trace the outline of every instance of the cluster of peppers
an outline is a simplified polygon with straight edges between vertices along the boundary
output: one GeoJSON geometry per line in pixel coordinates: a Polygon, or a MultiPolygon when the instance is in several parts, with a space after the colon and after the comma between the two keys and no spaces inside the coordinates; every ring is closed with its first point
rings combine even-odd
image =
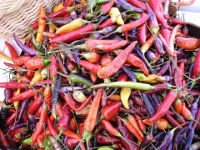
{"type": "MultiPolygon", "coordinates": [[[[66,149],[94,149],[103,150],[124,149],[128,150],[147,149],[157,149],[161,150],[184,149],[188,150],[192,146],[198,145],[200,125],[199,85],[200,65],[200,39],[188,35],[187,22],[176,19],[168,15],[169,0],[165,1],[164,6],[161,0],[151,0],[144,2],[137,0],[90,0],[86,2],[82,0],[66,0],[54,7],[53,11],[47,15],[44,8],[40,9],[38,20],[32,25],[29,33],[20,39],[17,35],[13,34],[14,40],[23,51],[19,56],[11,43],[5,42],[10,53],[10,57],[0,53],[0,57],[7,61],[3,63],[8,67],[12,77],[9,82],[1,82],[0,87],[5,89],[5,99],[0,104],[0,148],[5,149],[53,149],[57,150],[66,149]]],[[[178,2],[177,4],[182,6],[190,4],[195,0],[191,0],[187,2],[178,2]]]]}

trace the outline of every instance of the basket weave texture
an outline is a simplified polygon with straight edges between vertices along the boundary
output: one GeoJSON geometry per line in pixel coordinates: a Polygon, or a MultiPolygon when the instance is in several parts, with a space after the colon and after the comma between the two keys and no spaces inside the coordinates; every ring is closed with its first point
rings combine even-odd
{"type": "Polygon", "coordinates": [[[61,2],[63,0],[0,0],[0,37],[4,37],[9,38],[11,37],[13,33],[15,33],[20,36],[21,35],[27,32],[28,27],[35,21],[37,20],[38,16],[39,9],[43,6],[45,8],[46,12],[50,12],[53,7],[57,4],[61,2]]]}

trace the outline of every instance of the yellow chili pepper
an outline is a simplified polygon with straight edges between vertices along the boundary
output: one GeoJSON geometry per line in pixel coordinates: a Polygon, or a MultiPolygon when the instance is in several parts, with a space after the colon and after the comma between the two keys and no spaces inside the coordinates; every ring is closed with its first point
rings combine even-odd
{"type": "Polygon", "coordinates": [[[45,32],[46,28],[46,20],[43,18],[46,16],[45,11],[46,10],[42,7],[41,6],[38,20],[38,32],[36,37],[36,41],[40,43],[43,41],[43,36],[44,38],[43,32],[45,32]]]}
{"type": "MultiPolygon", "coordinates": [[[[17,109],[18,109],[19,105],[19,101],[15,101],[14,104],[14,108],[17,109]]],[[[16,96],[20,94],[20,89],[17,89],[14,94],[14,96],[16,96]]]]}
{"type": "Polygon", "coordinates": [[[121,99],[123,106],[127,109],[129,109],[129,105],[128,101],[131,94],[131,90],[132,92],[131,88],[122,88],[120,94],[121,99]]]}
{"type": "Polygon", "coordinates": [[[34,74],[34,75],[29,85],[29,88],[36,84],[37,82],[42,81],[42,76],[41,71],[36,71],[34,74]]]}
{"type": "Polygon", "coordinates": [[[7,56],[1,52],[0,53],[0,58],[3,58],[4,59],[12,62],[12,59],[7,56]]]}
{"type": "Polygon", "coordinates": [[[113,22],[115,22],[119,25],[123,25],[124,23],[123,19],[122,18],[121,14],[118,8],[116,7],[112,7],[110,11],[109,12],[111,18],[113,22]]]}
{"type": "Polygon", "coordinates": [[[166,79],[164,77],[156,75],[157,74],[151,74],[147,76],[146,76],[142,73],[140,73],[138,72],[133,74],[136,76],[137,80],[141,82],[150,83],[162,82],[166,79]]]}
{"type": "Polygon", "coordinates": [[[58,11],[64,7],[63,4],[64,3],[60,3],[53,8],[53,12],[57,12],[58,11]]]}
{"type": "Polygon", "coordinates": [[[89,22],[80,18],[78,18],[74,20],[69,23],[64,25],[57,29],[56,34],[62,34],[73,31],[82,27],[89,22]]]}

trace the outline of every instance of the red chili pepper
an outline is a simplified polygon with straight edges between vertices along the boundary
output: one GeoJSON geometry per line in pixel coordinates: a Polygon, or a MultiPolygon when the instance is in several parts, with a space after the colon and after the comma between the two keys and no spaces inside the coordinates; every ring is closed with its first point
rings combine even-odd
{"type": "Polygon", "coordinates": [[[181,113],[185,119],[189,120],[193,120],[193,117],[189,109],[186,107],[185,102],[182,102],[182,109],[181,113]]]}
{"type": "Polygon", "coordinates": [[[142,142],[142,137],[138,132],[131,124],[131,123],[124,119],[121,120],[125,123],[124,124],[131,133],[137,138],[140,143],[142,142]]]}
{"type": "Polygon", "coordinates": [[[106,27],[110,26],[114,24],[113,20],[111,19],[112,18],[108,19],[104,22],[98,26],[98,29],[102,29],[106,27]]]}
{"type": "MultiPolygon", "coordinates": [[[[171,116],[167,114],[166,113],[166,118],[173,127],[176,127],[181,125],[171,116]]],[[[181,128],[181,127],[180,126],[180,128],[181,128]]]]}
{"type": "Polygon", "coordinates": [[[173,105],[176,112],[179,114],[182,112],[182,105],[183,107],[182,102],[180,99],[177,99],[174,103],[174,105],[173,105]]]}
{"type": "Polygon", "coordinates": [[[103,108],[102,107],[101,113],[101,117],[99,118],[109,120],[110,119],[114,116],[120,111],[120,107],[122,106],[122,103],[119,101],[115,102],[114,102],[107,105],[103,108]]]}
{"type": "Polygon", "coordinates": [[[68,6],[72,6],[74,4],[74,0],[68,0],[67,5],[68,6]]]}
{"type": "Polygon", "coordinates": [[[169,29],[163,28],[163,30],[162,28],[160,32],[161,34],[164,38],[168,45],[168,47],[170,43],[170,39],[171,31],[169,29]]]}
{"type": "Polygon", "coordinates": [[[146,127],[142,120],[141,116],[138,114],[134,114],[134,118],[135,117],[137,122],[140,129],[143,133],[146,133],[146,127]]]}
{"type": "Polygon", "coordinates": [[[9,88],[15,89],[13,88],[18,89],[18,88],[22,89],[27,87],[27,85],[23,83],[15,82],[0,82],[0,88],[4,88],[11,89],[9,88]]]}
{"type": "Polygon", "coordinates": [[[11,114],[6,120],[6,124],[8,125],[12,125],[14,122],[17,116],[17,112],[15,112],[11,114]]]}
{"type": "Polygon", "coordinates": [[[38,136],[39,136],[39,133],[40,135],[43,129],[45,121],[46,123],[47,113],[47,109],[45,103],[43,103],[42,109],[39,121],[36,126],[36,128],[31,137],[32,137],[31,145],[33,146],[36,141],[38,136]]]}
{"type": "Polygon", "coordinates": [[[0,130],[0,136],[1,140],[0,140],[5,148],[9,148],[10,146],[10,145],[6,137],[1,129],[0,130]]]}
{"type": "Polygon", "coordinates": [[[138,96],[134,96],[133,98],[132,96],[133,103],[138,105],[143,106],[144,104],[144,102],[142,98],[138,96]]]}
{"type": "Polygon", "coordinates": [[[75,139],[79,141],[81,141],[81,136],[74,132],[69,130],[66,130],[63,134],[67,136],[75,139]]]}
{"type": "Polygon", "coordinates": [[[64,113],[62,110],[62,104],[59,102],[57,102],[56,105],[56,114],[60,117],[61,117],[65,114],[64,113]]]}
{"type": "Polygon", "coordinates": [[[186,50],[193,50],[199,47],[200,45],[200,39],[189,37],[191,38],[180,37],[176,37],[176,42],[177,46],[186,50]]]}
{"type": "Polygon", "coordinates": [[[44,60],[42,56],[36,56],[34,57],[33,57],[26,61],[24,64],[28,70],[32,71],[36,69],[41,69],[45,66],[43,65],[46,64],[48,62],[50,61],[48,61],[46,62],[45,58],[44,60]]]}
{"type": "Polygon", "coordinates": [[[47,18],[51,18],[63,16],[70,13],[70,9],[72,8],[68,7],[67,8],[65,7],[64,7],[59,10],[55,12],[51,13],[47,15],[47,18]]]}
{"type": "Polygon", "coordinates": [[[71,118],[72,115],[71,112],[70,108],[68,106],[64,106],[66,107],[62,108],[62,112],[63,116],[61,116],[58,122],[58,129],[61,130],[68,130],[69,129],[69,125],[71,118]]]}
{"type": "Polygon", "coordinates": [[[149,75],[149,73],[148,68],[147,68],[145,63],[138,57],[137,56],[136,54],[129,54],[129,55],[126,61],[132,65],[136,67],[138,67],[142,70],[145,75],[149,75]]]}
{"type": "Polygon", "coordinates": [[[100,14],[104,15],[108,13],[109,13],[110,9],[112,8],[115,3],[113,0],[111,0],[111,1],[107,3],[102,5],[100,9],[100,14]]]}
{"type": "Polygon", "coordinates": [[[144,44],[146,42],[147,34],[147,28],[145,24],[144,24],[140,26],[138,32],[139,39],[141,44],[144,44]]]}
{"type": "Polygon", "coordinates": [[[42,148],[43,146],[44,148],[43,141],[46,135],[47,136],[51,135],[51,134],[48,128],[47,128],[45,132],[42,132],[39,136],[38,134],[37,141],[37,145],[42,148]]]}
{"type": "Polygon", "coordinates": [[[43,95],[44,93],[44,100],[47,106],[48,110],[51,110],[52,100],[52,92],[49,86],[48,85],[45,89],[43,95]]]}
{"type": "Polygon", "coordinates": [[[111,52],[121,48],[125,46],[126,44],[127,46],[128,41],[124,40],[111,44],[107,45],[98,45],[94,47],[105,52],[111,52]]]}
{"type": "Polygon", "coordinates": [[[101,55],[95,52],[89,52],[85,53],[82,55],[87,61],[91,63],[95,63],[99,61],[101,57],[101,55]]]}
{"type": "Polygon", "coordinates": [[[28,98],[33,97],[36,93],[36,92],[30,89],[31,90],[24,91],[26,92],[21,92],[20,94],[9,99],[8,98],[8,102],[12,103],[12,102],[24,100],[28,98]]]}
{"type": "Polygon", "coordinates": [[[77,122],[75,117],[72,117],[71,121],[70,122],[69,129],[73,131],[76,131],[77,127],[77,122]]]}
{"type": "Polygon", "coordinates": [[[67,137],[65,141],[66,145],[70,148],[73,149],[74,147],[78,145],[79,141],[73,138],[67,137]]]}
{"type": "Polygon", "coordinates": [[[100,63],[102,67],[105,66],[107,66],[111,61],[112,63],[113,57],[108,53],[104,54],[101,58],[100,63]]]}
{"type": "Polygon", "coordinates": [[[34,74],[34,72],[32,71],[27,71],[26,76],[27,78],[31,80],[33,78],[34,74]]]}
{"type": "Polygon", "coordinates": [[[11,68],[16,71],[19,71],[21,68],[22,70],[22,68],[16,65],[10,63],[4,62],[4,66],[5,64],[6,66],[11,68]]]}
{"type": "Polygon", "coordinates": [[[31,57],[27,55],[25,55],[21,56],[12,58],[13,61],[15,65],[20,66],[24,65],[25,62],[31,58],[31,57]]]}
{"type": "Polygon", "coordinates": [[[50,62],[50,70],[49,68],[50,74],[50,78],[54,81],[56,81],[58,75],[57,70],[58,72],[58,66],[55,55],[51,55],[50,62]]]}
{"type": "Polygon", "coordinates": [[[193,69],[193,74],[196,76],[200,75],[200,49],[199,47],[197,54],[195,58],[193,69]]]}
{"type": "Polygon", "coordinates": [[[91,39],[87,39],[89,40],[86,40],[84,44],[77,46],[77,48],[78,48],[90,51],[96,51],[99,49],[95,48],[95,47],[99,45],[108,45],[119,42],[121,40],[112,40],[114,39],[108,40],[110,39],[104,40],[91,39]]]}
{"type": "Polygon", "coordinates": [[[137,41],[134,41],[136,42],[132,42],[127,48],[124,49],[126,50],[121,51],[113,61],[106,66],[101,68],[98,72],[97,74],[99,78],[108,78],[118,71],[123,65],[125,62],[127,58],[137,43],[137,41]]]}
{"type": "Polygon", "coordinates": [[[54,136],[58,135],[58,131],[51,120],[49,119],[51,118],[47,117],[47,125],[52,136],[54,136]]]}
{"type": "Polygon", "coordinates": [[[31,103],[31,105],[29,105],[28,109],[28,113],[34,115],[32,114],[36,114],[34,113],[38,110],[42,103],[42,99],[41,96],[37,96],[31,103]]]}
{"type": "Polygon", "coordinates": [[[98,90],[94,98],[88,114],[86,120],[84,122],[84,132],[85,138],[89,136],[90,132],[92,132],[96,124],[98,112],[98,109],[100,102],[103,92],[103,89],[101,88],[99,89],[98,90]]]}
{"type": "Polygon", "coordinates": [[[108,137],[99,133],[95,136],[95,137],[98,143],[101,144],[111,144],[120,142],[119,138],[113,137],[108,137]]]}
{"type": "Polygon", "coordinates": [[[9,51],[11,56],[11,58],[17,58],[18,56],[18,55],[14,47],[9,43],[5,41],[5,44],[9,51]]]}
{"type": "Polygon", "coordinates": [[[105,130],[109,132],[107,133],[111,133],[110,134],[118,137],[122,137],[122,136],[118,130],[112,126],[112,125],[109,121],[105,120],[101,120],[101,123],[104,129],[107,129],[105,130]]]}
{"type": "MultiPolygon", "coordinates": [[[[85,69],[92,72],[93,73],[98,74],[96,73],[100,70],[101,66],[98,64],[94,64],[89,62],[85,60],[80,60],[79,64],[85,69]]],[[[71,60],[74,61],[73,57],[71,60]]]]}
{"type": "Polygon", "coordinates": [[[118,78],[117,76],[117,81],[128,81],[128,77],[126,73],[122,73],[120,74],[119,74],[118,78]]]}
{"type": "Polygon", "coordinates": [[[62,93],[60,93],[61,96],[66,102],[72,110],[76,111],[80,111],[86,107],[88,105],[92,98],[92,96],[90,96],[86,99],[88,100],[85,100],[79,107],[78,105],[73,99],[71,95],[62,93]]]}
{"type": "Polygon", "coordinates": [[[133,115],[129,114],[127,119],[128,121],[137,132],[138,133],[139,133],[142,138],[144,137],[143,133],[141,131],[135,118],[133,115]]]}
{"type": "Polygon", "coordinates": [[[92,33],[95,29],[96,28],[94,24],[91,23],[81,28],[71,32],[64,34],[52,39],[51,42],[51,43],[54,42],[60,43],[61,42],[66,42],[66,43],[74,41],[88,36],[91,31],[92,33]]]}
{"type": "Polygon", "coordinates": [[[148,2],[155,14],[158,20],[162,25],[163,26],[166,28],[170,28],[169,27],[167,24],[167,20],[164,18],[164,14],[162,4],[162,0],[149,0],[149,2],[148,2]]]}
{"type": "Polygon", "coordinates": [[[177,94],[174,90],[170,90],[167,94],[163,101],[158,108],[156,112],[152,117],[147,120],[150,122],[154,122],[158,120],[159,119],[164,116],[169,109],[172,104],[175,100],[177,96],[177,94]]]}
{"type": "Polygon", "coordinates": [[[133,30],[135,28],[140,26],[146,22],[149,18],[149,15],[144,13],[143,13],[142,17],[138,20],[134,21],[132,21],[117,28],[118,29],[114,32],[119,33],[120,33],[133,30]]]}
{"type": "Polygon", "coordinates": [[[142,2],[138,0],[128,0],[128,3],[132,4],[134,6],[141,8],[145,10],[146,8],[146,7],[145,3],[142,2]]]}
{"type": "Polygon", "coordinates": [[[36,30],[38,27],[38,21],[34,22],[32,25],[31,23],[31,27],[34,29],[32,30],[36,30]]]}
{"type": "MultiPolygon", "coordinates": [[[[178,87],[182,87],[183,86],[182,82],[183,84],[184,76],[184,63],[181,63],[175,71],[174,74],[174,85],[178,87]]],[[[179,96],[179,99],[182,95],[182,90],[181,92],[180,90],[178,98],[179,96]]]]}

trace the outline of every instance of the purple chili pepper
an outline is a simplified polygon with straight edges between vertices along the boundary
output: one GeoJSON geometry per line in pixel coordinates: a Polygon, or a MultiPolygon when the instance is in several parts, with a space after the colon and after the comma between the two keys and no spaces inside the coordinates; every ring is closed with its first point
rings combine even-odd
{"type": "Polygon", "coordinates": [[[156,49],[157,51],[158,49],[158,51],[161,55],[165,54],[164,49],[163,51],[163,46],[162,42],[159,38],[155,37],[154,40],[154,45],[156,49]]]}
{"type": "Polygon", "coordinates": [[[165,82],[170,82],[168,81],[172,80],[172,77],[171,77],[167,75],[162,76],[165,78],[165,82]]]}
{"type": "Polygon", "coordinates": [[[29,113],[28,118],[30,123],[36,125],[37,122],[34,116],[30,114],[29,113]]]}
{"type": "MultiPolygon", "coordinates": [[[[193,72],[192,73],[194,64],[193,62],[190,66],[189,71],[189,77],[191,77],[193,72]]],[[[188,78],[188,80],[189,80],[189,79],[188,78]]]]}
{"type": "Polygon", "coordinates": [[[78,57],[79,49],[73,49],[73,51],[72,56],[77,64],[81,63],[80,62],[79,55],[78,57]]]}
{"type": "Polygon", "coordinates": [[[13,34],[14,39],[17,44],[22,50],[23,51],[31,56],[35,56],[38,55],[38,51],[35,50],[30,48],[22,43],[20,39],[15,35],[17,34],[13,34]]]}
{"type": "Polygon", "coordinates": [[[82,11],[80,15],[79,14],[79,18],[82,18],[86,15],[87,11],[87,7],[85,7],[82,11]]]}
{"type": "Polygon", "coordinates": [[[25,110],[27,107],[29,103],[29,99],[25,99],[27,100],[23,100],[21,104],[21,106],[18,112],[17,117],[17,121],[20,121],[25,111],[25,110]]]}
{"type": "Polygon", "coordinates": [[[56,19],[52,19],[52,21],[55,25],[60,26],[64,25],[72,21],[72,18],[70,17],[68,18],[56,19]]]}
{"type": "Polygon", "coordinates": [[[195,131],[194,132],[194,128],[190,128],[187,136],[186,141],[185,149],[188,150],[190,149],[193,139],[195,131]]]}
{"type": "Polygon", "coordinates": [[[13,130],[23,127],[27,126],[29,124],[26,122],[21,122],[23,123],[19,123],[15,125],[10,127],[11,130],[13,130]]]}
{"type": "MultiPolygon", "coordinates": [[[[196,114],[198,111],[198,103],[199,99],[197,100],[191,105],[190,110],[191,113],[193,118],[195,118],[196,114]]],[[[193,123],[193,121],[190,121],[188,126],[190,127],[188,128],[191,128],[193,123]]]]}
{"type": "Polygon", "coordinates": [[[167,150],[172,150],[173,148],[173,142],[170,142],[169,147],[168,145],[167,150]]]}
{"type": "MultiPolygon", "coordinates": [[[[159,70],[158,74],[162,76],[163,75],[167,72],[170,66],[170,61],[167,61],[165,65],[164,64],[160,70],[159,70]]],[[[147,50],[147,52],[148,52],[148,51],[147,50]]]]}
{"type": "Polygon", "coordinates": [[[155,53],[149,50],[148,50],[145,55],[148,61],[150,61],[150,63],[155,63],[156,62],[156,58],[155,53]]]}
{"type": "Polygon", "coordinates": [[[145,106],[147,110],[149,115],[152,116],[154,115],[156,111],[152,104],[151,103],[147,95],[148,94],[142,93],[143,98],[145,106]]]}
{"type": "Polygon", "coordinates": [[[77,13],[75,12],[77,11],[73,11],[72,13],[71,11],[71,16],[72,20],[79,18],[78,17],[77,13]]]}
{"type": "Polygon", "coordinates": [[[174,141],[177,145],[179,144],[181,140],[189,129],[189,127],[187,126],[183,128],[176,134],[174,141]]]}
{"type": "Polygon", "coordinates": [[[98,31],[96,32],[98,32],[105,35],[110,33],[116,30],[117,29],[117,25],[111,25],[113,26],[109,26],[105,27],[102,29],[98,31]]]}
{"type": "Polygon", "coordinates": [[[93,33],[92,36],[93,38],[98,39],[102,39],[103,36],[101,34],[97,33],[93,33]]]}
{"type": "Polygon", "coordinates": [[[13,97],[13,90],[11,89],[4,89],[4,103],[8,104],[6,103],[8,103],[8,99],[12,97],[13,97]]]}
{"type": "Polygon", "coordinates": [[[63,72],[61,73],[68,74],[68,72],[64,64],[63,65],[63,61],[59,53],[57,56],[57,58],[59,69],[63,72]]]}
{"type": "Polygon", "coordinates": [[[61,91],[65,93],[68,92],[72,92],[78,90],[84,90],[84,88],[82,87],[73,87],[69,86],[71,87],[63,86],[65,87],[61,87],[61,91]]]}
{"type": "Polygon", "coordinates": [[[55,88],[52,98],[52,113],[56,119],[56,106],[58,98],[59,91],[60,89],[61,81],[61,77],[59,74],[56,82],[56,84],[55,88]]]}
{"type": "Polygon", "coordinates": [[[127,10],[137,12],[143,12],[143,10],[130,4],[124,0],[117,0],[117,4],[122,8],[125,10],[127,10]]]}
{"type": "Polygon", "coordinates": [[[156,94],[152,94],[152,98],[157,108],[158,108],[160,104],[160,100],[158,99],[158,95],[156,94]]]}
{"type": "Polygon", "coordinates": [[[133,82],[136,82],[136,78],[132,71],[131,71],[126,67],[123,66],[122,69],[129,77],[133,82]]]}
{"type": "Polygon", "coordinates": [[[153,136],[151,134],[147,134],[149,135],[146,135],[143,139],[142,143],[141,143],[139,148],[141,149],[145,149],[148,144],[153,140],[153,136]]]}

